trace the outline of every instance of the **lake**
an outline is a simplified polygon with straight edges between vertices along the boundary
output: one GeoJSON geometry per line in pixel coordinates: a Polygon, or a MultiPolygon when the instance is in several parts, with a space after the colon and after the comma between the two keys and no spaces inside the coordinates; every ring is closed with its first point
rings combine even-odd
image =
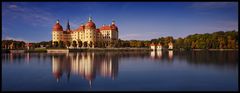
{"type": "Polygon", "coordinates": [[[42,53],[24,53],[20,54],[2,53],[2,90],[5,91],[238,91],[238,51],[186,51],[182,52],[178,51],[130,51],[106,52],[97,51],[93,52],[74,52],[58,54],[42,53]]]}

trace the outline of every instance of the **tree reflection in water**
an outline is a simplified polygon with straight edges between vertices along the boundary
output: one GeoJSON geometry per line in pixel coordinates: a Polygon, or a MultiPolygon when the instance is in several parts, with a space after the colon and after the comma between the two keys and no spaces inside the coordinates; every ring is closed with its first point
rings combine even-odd
{"type": "MultiPolygon", "coordinates": [[[[129,51],[107,52],[103,52],[97,51],[99,52],[74,52],[63,54],[34,53],[15,54],[7,53],[2,53],[2,64],[29,64],[32,62],[42,63],[51,62],[52,68],[52,73],[58,83],[64,74],[66,74],[67,79],[70,80],[70,75],[78,75],[82,77],[89,82],[90,87],[92,86],[93,82],[97,75],[105,78],[109,78],[113,80],[117,78],[118,75],[119,63],[123,59],[133,58],[152,59],[158,62],[165,62],[166,59],[168,63],[181,62],[185,62],[189,65],[193,65],[197,66],[201,65],[212,66],[221,69],[226,68],[236,70],[238,67],[238,51],[181,51],[129,51]]],[[[153,61],[148,61],[151,62],[153,61]]]]}

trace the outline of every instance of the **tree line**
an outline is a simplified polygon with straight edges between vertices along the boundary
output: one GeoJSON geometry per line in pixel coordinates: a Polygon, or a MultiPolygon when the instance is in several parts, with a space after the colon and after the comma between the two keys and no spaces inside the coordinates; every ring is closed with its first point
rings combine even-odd
{"type": "Polygon", "coordinates": [[[225,31],[227,32],[222,31],[214,32],[210,34],[209,33],[201,34],[196,34],[190,35],[184,38],[179,38],[174,40],[174,42],[176,49],[182,48],[185,49],[237,49],[238,47],[238,31],[232,30],[234,31],[225,31]]]}
{"type": "MultiPolygon", "coordinates": [[[[238,31],[232,30],[234,31],[225,31],[227,32],[221,31],[211,33],[199,34],[188,35],[187,37],[183,38],[179,38],[175,39],[171,36],[161,37],[149,40],[122,40],[120,39],[116,42],[118,43],[110,43],[110,46],[113,47],[127,47],[148,48],[151,43],[158,44],[160,43],[163,47],[168,47],[168,43],[171,42],[173,43],[174,49],[237,49],[238,47],[238,31]]],[[[79,47],[83,46],[87,46],[87,43],[82,41],[66,42],[67,43],[61,42],[43,41],[41,42],[35,43],[31,43],[31,47],[35,47],[34,48],[42,46],[48,48],[66,48],[65,45],[70,46],[71,43],[75,48],[77,46],[76,43],[79,43],[79,47]]],[[[9,48],[17,49],[21,49],[26,48],[26,43],[23,41],[6,40],[2,40],[2,48],[5,49],[11,49],[9,48]]],[[[89,44],[91,45],[99,45],[95,47],[101,47],[106,43],[100,42],[93,42],[89,44]]]]}
{"type": "Polygon", "coordinates": [[[227,32],[221,31],[211,33],[199,34],[188,35],[187,37],[183,38],[179,38],[175,39],[171,36],[161,37],[149,40],[123,40],[119,39],[117,46],[118,47],[149,47],[149,46],[151,43],[158,44],[160,43],[163,47],[168,47],[168,43],[171,42],[173,43],[174,47],[174,49],[237,49],[238,47],[238,39],[239,41],[238,35],[238,31],[232,30],[234,31],[225,31],[227,32]]]}
{"type": "Polygon", "coordinates": [[[24,49],[25,47],[25,42],[23,41],[7,40],[2,40],[2,49],[24,49]]]}
{"type": "MultiPolygon", "coordinates": [[[[27,43],[23,41],[11,40],[2,40],[2,49],[26,49],[27,47],[27,43]]],[[[46,48],[51,47],[51,41],[41,41],[43,42],[29,43],[30,48],[35,48],[43,46],[44,47],[48,47],[46,48]]]]}

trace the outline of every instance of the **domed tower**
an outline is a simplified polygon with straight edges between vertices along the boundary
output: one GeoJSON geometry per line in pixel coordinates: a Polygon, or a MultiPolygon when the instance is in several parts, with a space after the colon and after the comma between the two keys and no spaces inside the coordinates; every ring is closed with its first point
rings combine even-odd
{"type": "MultiPolygon", "coordinates": [[[[84,24],[81,24],[77,29],[77,34],[76,34],[78,37],[78,41],[77,39],[78,43],[77,42],[78,45],[79,47],[79,41],[81,41],[81,45],[85,39],[85,35],[84,31],[85,27],[84,24]]],[[[83,46],[84,45],[80,46],[83,47],[83,46]]]]}
{"type": "Polygon", "coordinates": [[[85,26],[86,26],[86,29],[96,29],[96,26],[94,22],[93,22],[91,17],[89,17],[88,21],[85,26]]]}
{"type": "Polygon", "coordinates": [[[112,40],[116,41],[117,39],[118,41],[118,28],[115,24],[115,21],[113,20],[111,25],[110,28],[111,26],[112,36],[112,40]]]}
{"type": "Polygon", "coordinates": [[[55,41],[56,42],[57,40],[57,42],[61,40],[62,39],[61,35],[63,34],[63,28],[60,24],[58,19],[56,23],[53,27],[52,32],[52,43],[53,45],[55,41]]]}
{"type": "Polygon", "coordinates": [[[88,21],[85,25],[85,40],[88,44],[88,47],[94,47],[94,43],[96,42],[96,36],[97,38],[96,33],[95,29],[96,31],[96,26],[94,22],[93,22],[91,17],[89,17],[88,21]]]}
{"type": "Polygon", "coordinates": [[[115,21],[113,20],[111,25],[111,29],[115,31],[118,31],[118,27],[115,25],[115,21]]]}

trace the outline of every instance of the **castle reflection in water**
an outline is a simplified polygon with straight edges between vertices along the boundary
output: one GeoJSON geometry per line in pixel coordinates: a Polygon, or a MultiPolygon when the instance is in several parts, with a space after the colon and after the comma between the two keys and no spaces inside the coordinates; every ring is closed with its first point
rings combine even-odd
{"type": "Polygon", "coordinates": [[[209,51],[187,51],[183,52],[175,51],[142,51],[130,52],[126,51],[110,52],[93,52],[87,51],[89,52],[75,52],[58,54],[40,53],[19,53],[21,54],[15,53],[2,53],[2,64],[26,64],[33,65],[34,63],[41,64],[51,65],[51,71],[53,75],[57,82],[61,82],[61,79],[65,79],[62,77],[66,77],[69,81],[72,74],[83,78],[89,82],[90,87],[91,87],[97,75],[98,76],[113,80],[117,78],[119,71],[119,65],[123,59],[134,61],[134,60],[128,58],[135,58],[148,59],[144,61],[152,62],[156,62],[167,63],[171,64],[175,62],[186,62],[190,65],[202,65],[218,67],[220,69],[224,67],[235,70],[239,66],[235,65],[238,63],[238,52],[226,51],[227,52],[209,51]]]}
{"type": "Polygon", "coordinates": [[[92,81],[96,78],[96,74],[98,74],[103,77],[106,78],[110,78],[114,80],[117,76],[118,72],[118,59],[108,53],[99,53],[98,56],[95,56],[96,53],[92,52],[88,52],[84,53],[70,53],[53,55],[52,58],[52,72],[55,78],[56,78],[58,82],[65,72],[69,80],[70,74],[70,73],[76,75],[82,76],[85,79],[89,81],[90,87],[92,83],[92,81]]]}
{"type": "MultiPolygon", "coordinates": [[[[102,52],[80,52],[75,53],[71,53],[59,54],[54,54],[51,56],[52,62],[52,73],[58,82],[65,72],[69,80],[71,74],[82,76],[84,79],[88,80],[90,85],[92,84],[92,82],[96,77],[96,75],[100,75],[102,77],[106,78],[110,78],[114,80],[117,77],[118,73],[119,57],[121,57],[122,56],[118,54],[120,53],[102,52]]],[[[150,56],[154,59],[161,59],[163,54],[162,55],[162,51],[152,51],[150,56]]],[[[168,59],[171,60],[173,59],[173,51],[168,51],[168,59]]],[[[141,57],[150,57],[145,55],[146,53],[141,57]]],[[[121,55],[124,56],[129,56],[127,55],[121,55]]]]}

